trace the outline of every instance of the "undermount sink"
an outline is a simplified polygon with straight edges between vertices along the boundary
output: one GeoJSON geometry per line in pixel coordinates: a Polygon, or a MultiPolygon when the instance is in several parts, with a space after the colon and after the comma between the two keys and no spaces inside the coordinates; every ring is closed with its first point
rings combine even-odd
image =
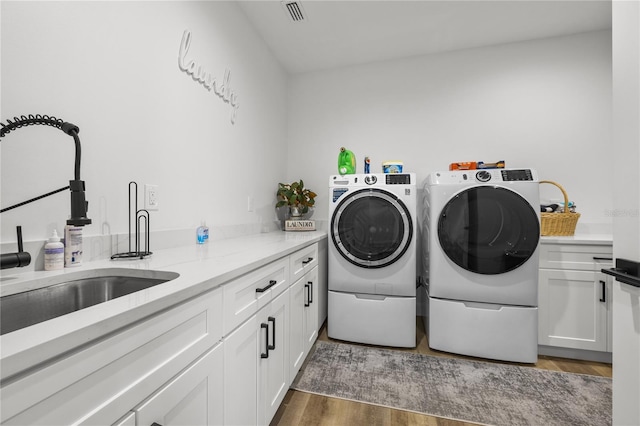
{"type": "Polygon", "coordinates": [[[105,269],[66,274],[55,277],[52,284],[45,287],[0,297],[0,336],[8,333],[83,309],[170,281],[178,277],[178,273],[159,271],[148,271],[121,269],[105,269]]]}

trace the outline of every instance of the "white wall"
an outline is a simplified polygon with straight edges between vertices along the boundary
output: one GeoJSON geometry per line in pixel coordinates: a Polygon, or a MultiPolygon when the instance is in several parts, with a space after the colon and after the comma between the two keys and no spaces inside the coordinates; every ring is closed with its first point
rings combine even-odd
{"type": "MultiPolygon", "coordinates": [[[[127,232],[127,183],[137,181],[141,200],[144,183],[159,185],[160,210],[151,213],[152,231],[189,228],[194,230],[204,218],[209,226],[230,226],[242,232],[246,227],[258,232],[275,224],[274,210],[276,185],[286,177],[283,155],[286,145],[286,74],[234,2],[2,2],[2,93],[0,121],[27,114],[49,114],[79,125],[83,152],[81,176],[86,183],[91,225],[85,228],[85,236],[127,232]],[[230,72],[230,88],[237,94],[239,107],[235,125],[230,121],[231,107],[179,69],[178,58],[183,31],[192,31],[192,41],[187,57],[194,60],[221,82],[227,68],[230,72]],[[253,197],[254,212],[247,211],[248,196],[253,197]]],[[[73,177],[73,139],[57,129],[38,126],[16,130],[1,140],[2,208],[67,185],[73,177]]],[[[45,240],[56,227],[60,233],[70,212],[67,192],[3,213],[1,242],[15,242],[15,225],[22,225],[26,240],[45,240]]]]}
{"type": "MultiPolygon", "coordinates": [[[[612,189],[614,194],[614,257],[640,262],[640,172],[638,168],[640,161],[640,51],[640,7],[638,2],[613,1],[613,76],[614,146],[615,158],[612,172],[615,184],[612,189]]],[[[613,425],[640,425],[640,331],[640,288],[614,281],[613,295],[613,425]]]]}
{"type": "MultiPolygon", "coordinates": [[[[337,156],[341,145],[351,149],[357,156],[358,173],[362,173],[363,157],[370,156],[372,171],[379,172],[384,160],[403,160],[406,171],[417,172],[419,183],[432,171],[447,169],[451,162],[505,160],[507,167],[528,167],[538,169],[541,178],[561,182],[582,214],[579,226],[607,224],[610,232],[612,199],[608,164],[611,158],[611,32],[603,31],[572,36],[501,45],[371,64],[332,71],[298,75],[292,78],[288,102],[289,180],[302,177],[318,194],[316,218],[327,216],[328,176],[337,173],[337,156]]],[[[549,184],[541,188],[541,198],[561,199],[561,192],[549,184]]]]}

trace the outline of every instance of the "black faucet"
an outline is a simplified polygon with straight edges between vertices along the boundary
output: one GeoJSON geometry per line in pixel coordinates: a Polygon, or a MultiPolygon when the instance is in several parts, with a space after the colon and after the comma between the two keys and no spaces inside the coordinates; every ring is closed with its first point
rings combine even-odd
{"type": "Polygon", "coordinates": [[[31,257],[29,253],[23,250],[23,246],[22,233],[21,226],[17,226],[17,234],[18,252],[1,254],[1,262],[0,260],[1,267],[0,269],[5,269],[19,267],[23,267],[29,265],[31,261],[31,257]]]}
{"type": "MultiPolygon", "coordinates": [[[[75,146],[75,160],[74,179],[69,181],[69,185],[42,195],[0,210],[0,213],[10,210],[65,190],[70,189],[71,193],[71,217],[67,221],[68,225],[82,226],[91,224],[91,219],[87,218],[86,215],[88,204],[85,197],[85,185],[80,176],[81,143],[78,136],[79,128],[73,124],[64,121],[53,116],[41,115],[27,115],[29,116],[14,117],[13,121],[7,119],[7,124],[0,123],[0,138],[13,131],[19,128],[31,125],[45,125],[58,128],[74,138],[75,146]]],[[[18,239],[19,251],[16,253],[3,254],[1,257],[1,269],[26,266],[30,263],[30,255],[22,250],[22,242],[21,227],[18,226],[18,239]]]]}

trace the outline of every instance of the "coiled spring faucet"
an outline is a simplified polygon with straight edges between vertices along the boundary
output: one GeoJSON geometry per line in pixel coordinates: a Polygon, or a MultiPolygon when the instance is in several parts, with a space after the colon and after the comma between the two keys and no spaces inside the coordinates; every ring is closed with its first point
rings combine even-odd
{"type": "MultiPolygon", "coordinates": [[[[14,120],[6,120],[8,124],[0,123],[0,138],[11,132],[19,128],[34,125],[45,125],[58,128],[74,138],[75,146],[75,162],[74,179],[69,181],[69,185],[42,195],[0,210],[1,213],[38,200],[62,191],[69,189],[71,190],[71,217],[67,221],[68,225],[82,226],[91,224],[91,219],[86,217],[88,206],[85,195],[85,184],[80,178],[81,144],[78,136],[79,128],[73,124],[64,121],[53,116],[41,115],[29,115],[27,116],[14,117],[14,120]]],[[[26,266],[30,263],[30,255],[22,250],[22,241],[21,228],[17,227],[19,252],[15,253],[1,254],[1,269],[26,266]]]]}

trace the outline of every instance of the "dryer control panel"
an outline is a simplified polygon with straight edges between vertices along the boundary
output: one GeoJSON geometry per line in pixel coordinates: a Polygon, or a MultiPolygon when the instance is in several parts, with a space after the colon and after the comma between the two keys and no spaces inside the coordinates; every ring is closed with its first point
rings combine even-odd
{"type": "Polygon", "coordinates": [[[486,183],[493,184],[501,182],[529,182],[534,183],[538,182],[538,178],[536,170],[532,169],[485,169],[481,170],[464,170],[444,171],[431,173],[427,178],[425,182],[425,186],[440,184],[456,184],[471,185],[479,183],[486,183]]]}
{"type": "Polygon", "coordinates": [[[503,181],[530,181],[534,180],[533,175],[530,169],[511,169],[507,170],[501,170],[502,178],[503,181]]]}

